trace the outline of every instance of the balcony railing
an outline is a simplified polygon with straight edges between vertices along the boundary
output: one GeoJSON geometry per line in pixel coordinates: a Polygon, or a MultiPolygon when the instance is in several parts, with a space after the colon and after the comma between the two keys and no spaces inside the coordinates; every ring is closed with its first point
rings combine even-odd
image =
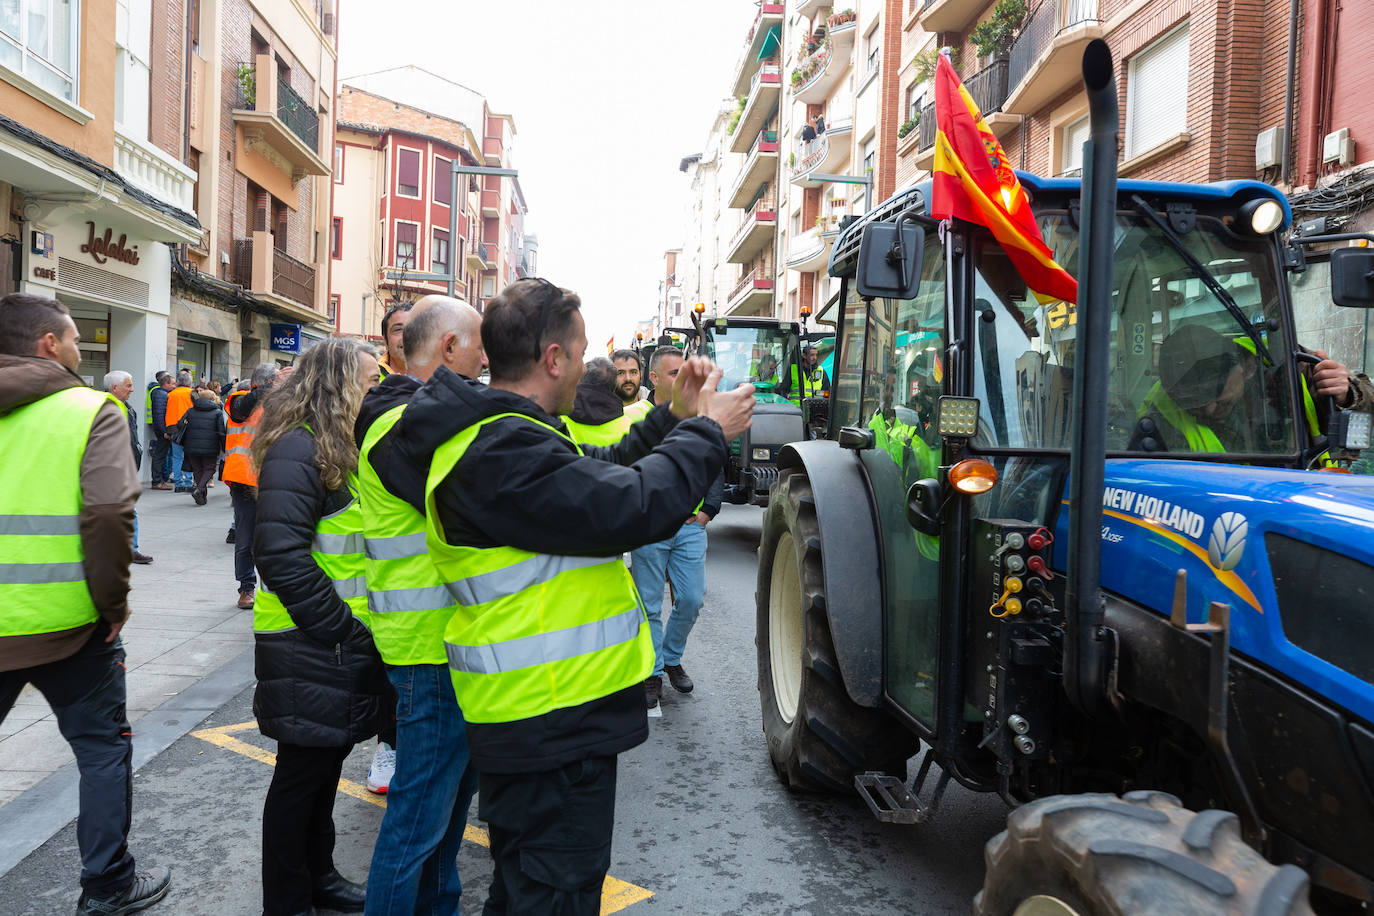
{"type": "Polygon", "coordinates": [[[253,290],[252,266],[253,258],[253,239],[234,239],[233,244],[233,249],[231,265],[232,280],[236,284],[246,290],[253,290]]]}
{"type": "Polygon", "coordinates": [[[771,272],[755,270],[745,275],[741,280],[731,291],[728,298],[728,302],[733,302],[748,290],[762,290],[767,291],[773,289],[773,276],[771,272]]]}
{"type": "Polygon", "coordinates": [[[777,146],[778,134],[776,130],[761,130],[746,154],[746,160],[752,158],[755,153],[760,151],[767,152],[777,152],[777,146]],[[770,149],[764,145],[771,145],[770,149]]]}
{"type": "Polygon", "coordinates": [[[273,271],[271,292],[313,308],[315,300],[316,270],[311,265],[296,259],[278,249],[273,251],[273,271]]]}
{"type": "Polygon", "coordinates": [[[1041,3],[1023,26],[1010,51],[1008,85],[1013,89],[1029,74],[1039,58],[1047,51],[1058,32],[1084,23],[1100,21],[1098,0],[1068,0],[1062,3],[1049,0],[1041,3]],[[1062,23],[1058,15],[1061,4],[1064,11],[1062,23]]]}
{"type": "Polygon", "coordinates": [[[1000,58],[965,81],[965,86],[982,114],[986,115],[1000,111],[1007,98],[1009,90],[1009,61],[1000,58]]]}
{"type": "Polygon", "coordinates": [[[279,78],[277,89],[277,116],[305,145],[318,155],[319,149],[319,117],[310,104],[292,89],[286,81],[279,78]]]}
{"type": "Polygon", "coordinates": [[[933,147],[937,131],[937,127],[933,101],[925,105],[921,110],[917,128],[918,136],[917,151],[923,151],[933,147]]]}
{"type": "Polygon", "coordinates": [[[760,222],[776,221],[776,203],[771,199],[764,198],[757,201],[746,210],[740,226],[731,241],[730,248],[732,252],[738,247],[746,235],[760,222]]]}

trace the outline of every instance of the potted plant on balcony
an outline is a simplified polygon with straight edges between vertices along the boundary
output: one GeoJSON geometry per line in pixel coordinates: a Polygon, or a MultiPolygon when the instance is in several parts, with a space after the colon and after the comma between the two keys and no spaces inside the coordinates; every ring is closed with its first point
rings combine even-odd
{"type": "Polygon", "coordinates": [[[827,21],[828,26],[833,29],[856,20],[856,12],[852,9],[846,9],[830,16],[827,21]]]}
{"type": "Polygon", "coordinates": [[[970,34],[970,40],[976,47],[981,59],[994,59],[1008,54],[1026,15],[1027,9],[1027,0],[1000,0],[994,8],[991,16],[974,28],[970,34]]]}
{"type": "Polygon", "coordinates": [[[255,110],[256,76],[256,69],[253,63],[240,63],[237,67],[235,75],[237,82],[242,92],[246,108],[250,110],[255,110]]]}
{"type": "Polygon", "coordinates": [[[896,136],[900,139],[905,137],[917,128],[920,118],[919,113],[905,122],[899,128],[896,136]]]}
{"type": "Polygon", "coordinates": [[[737,127],[748,99],[742,95],[738,100],[737,106],[732,118],[727,128],[727,134],[732,136],[737,127]]]}

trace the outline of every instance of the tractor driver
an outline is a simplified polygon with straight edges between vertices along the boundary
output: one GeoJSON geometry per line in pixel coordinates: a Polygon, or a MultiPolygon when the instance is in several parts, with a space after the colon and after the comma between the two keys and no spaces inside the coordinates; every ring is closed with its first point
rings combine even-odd
{"type": "MultiPolygon", "coordinates": [[[[1255,380],[1262,375],[1260,362],[1249,339],[1229,339],[1204,325],[1190,324],[1176,328],[1161,344],[1159,356],[1159,379],[1144,401],[1129,449],[1143,451],[1169,451],[1262,453],[1272,451],[1275,444],[1263,441],[1267,427],[1255,380]]],[[[1314,403],[1313,394],[1332,397],[1340,407],[1368,410],[1374,402],[1374,391],[1365,375],[1356,375],[1318,349],[1319,364],[1300,363],[1305,419],[1313,436],[1321,435],[1328,417],[1314,403]]]]}

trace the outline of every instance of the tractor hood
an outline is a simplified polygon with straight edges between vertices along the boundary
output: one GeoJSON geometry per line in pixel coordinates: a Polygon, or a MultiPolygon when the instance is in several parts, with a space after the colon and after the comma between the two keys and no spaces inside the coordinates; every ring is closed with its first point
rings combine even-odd
{"type": "MultiPolygon", "coordinates": [[[[1211,601],[1230,604],[1233,648],[1307,685],[1370,722],[1374,717],[1374,598],[1374,478],[1325,472],[1272,469],[1188,461],[1116,459],[1107,461],[1103,508],[1101,581],[1104,590],[1169,616],[1177,572],[1186,572],[1188,621],[1205,621],[1211,601]]],[[[1068,557],[1068,490],[1057,521],[1054,566],[1063,571],[1068,557]]]]}

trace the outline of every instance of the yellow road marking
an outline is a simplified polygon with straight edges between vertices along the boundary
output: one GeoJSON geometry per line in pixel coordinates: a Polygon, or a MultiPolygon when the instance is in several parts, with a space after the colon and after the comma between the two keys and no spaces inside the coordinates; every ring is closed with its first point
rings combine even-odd
{"type": "MultiPolygon", "coordinates": [[[[276,762],[276,754],[235,737],[234,733],[257,727],[256,720],[229,725],[192,731],[192,736],[224,749],[274,767],[276,762]]],[[[604,916],[618,912],[653,895],[651,891],[608,875],[604,880],[600,913],[604,916]]],[[[339,779],[339,792],[382,808],[386,807],[385,797],[369,792],[364,785],[346,779],[339,779]]],[[[491,841],[485,829],[469,824],[465,828],[464,839],[488,849],[491,841]]]]}

